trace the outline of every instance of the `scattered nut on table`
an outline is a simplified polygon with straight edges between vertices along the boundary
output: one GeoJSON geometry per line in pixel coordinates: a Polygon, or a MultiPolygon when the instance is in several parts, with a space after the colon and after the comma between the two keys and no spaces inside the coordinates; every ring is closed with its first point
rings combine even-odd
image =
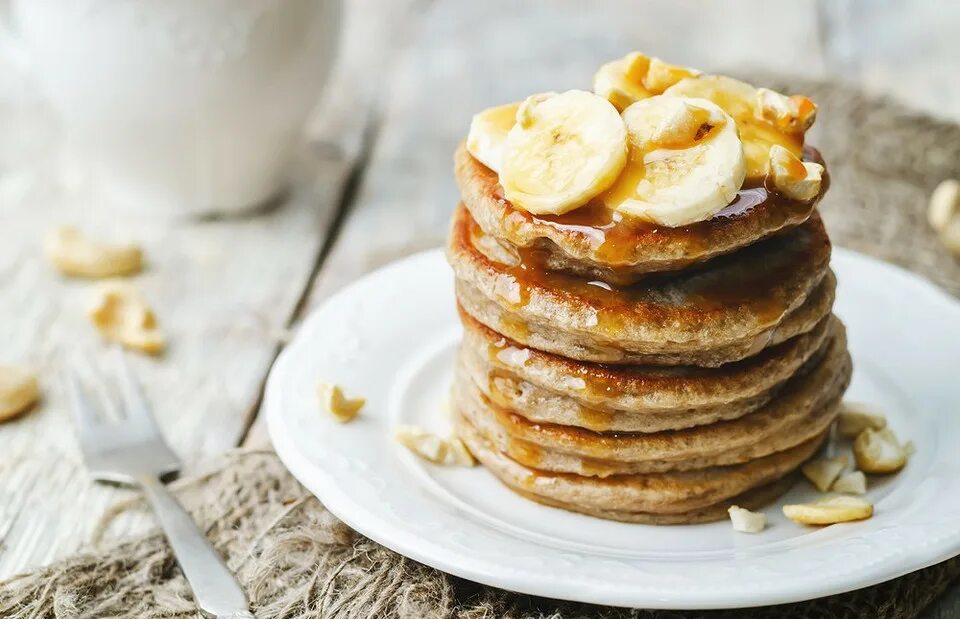
{"type": "Polygon", "coordinates": [[[456,437],[446,439],[414,425],[400,425],[395,428],[394,435],[395,439],[418,456],[433,463],[467,467],[476,465],[476,460],[462,440],[456,437]]]}
{"type": "Polygon", "coordinates": [[[108,281],[97,286],[92,304],[88,313],[89,317],[100,333],[106,340],[118,343],[129,349],[153,355],[161,354],[165,347],[165,339],[159,330],[154,313],[131,284],[121,281],[108,281]]]}
{"type": "Polygon", "coordinates": [[[854,438],[867,428],[878,430],[885,428],[887,423],[886,418],[868,405],[855,402],[843,402],[838,418],[837,431],[840,436],[846,438],[854,438]]]}
{"type": "Polygon", "coordinates": [[[931,195],[927,213],[928,221],[933,229],[937,231],[943,244],[954,253],[960,253],[960,181],[953,179],[949,179],[940,183],[931,195]]]}
{"type": "Polygon", "coordinates": [[[832,491],[840,493],[862,495],[866,493],[866,477],[862,471],[851,471],[840,476],[833,484],[831,488],[832,491]]]}
{"type": "Polygon", "coordinates": [[[894,473],[903,468],[907,461],[907,453],[893,432],[888,428],[874,430],[868,428],[859,434],[853,444],[853,451],[858,467],[866,473],[885,474],[894,473]]]}
{"type": "Polygon", "coordinates": [[[734,505],[728,508],[728,514],[734,529],[739,532],[750,533],[758,533],[764,530],[767,524],[767,518],[766,514],[752,511],[734,505]]]}
{"type": "Polygon", "coordinates": [[[928,221],[932,228],[938,231],[942,231],[952,219],[960,215],[960,181],[953,179],[946,179],[938,185],[931,195],[927,213],[928,221]]]}
{"type": "Polygon", "coordinates": [[[44,240],[44,250],[50,262],[61,272],[71,276],[91,278],[102,278],[132,275],[141,272],[143,264],[141,247],[131,244],[109,244],[86,236],[79,229],[69,226],[61,226],[50,232],[44,240]]]}
{"type": "Polygon", "coordinates": [[[11,420],[28,411],[40,399],[40,388],[35,374],[19,366],[0,365],[0,422],[11,420]]]}
{"type": "Polygon", "coordinates": [[[318,395],[322,403],[335,418],[342,423],[348,422],[355,418],[366,402],[365,398],[347,398],[339,385],[328,383],[320,383],[317,388],[318,395]]]}
{"type": "Polygon", "coordinates": [[[448,441],[449,445],[448,456],[449,462],[454,465],[467,467],[471,467],[477,464],[477,461],[466,445],[460,438],[454,437],[448,441]]]}
{"type": "Polygon", "coordinates": [[[782,509],[785,516],[798,523],[812,525],[825,525],[866,519],[873,515],[873,504],[863,498],[843,495],[822,498],[809,503],[784,505],[782,509]]]}
{"type": "Polygon", "coordinates": [[[848,458],[845,454],[834,458],[826,458],[814,460],[808,462],[802,466],[801,470],[805,477],[821,492],[826,492],[847,466],[848,462],[848,458]]]}
{"type": "Polygon", "coordinates": [[[434,463],[440,463],[445,462],[449,448],[447,441],[440,437],[417,426],[409,425],[400,425],[395,428],[394,435],[396,440],[418,456],[434,463]]]}

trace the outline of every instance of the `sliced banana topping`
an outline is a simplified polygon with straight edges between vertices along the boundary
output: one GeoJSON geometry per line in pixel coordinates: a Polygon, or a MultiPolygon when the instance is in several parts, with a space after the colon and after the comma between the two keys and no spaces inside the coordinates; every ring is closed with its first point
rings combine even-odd
{"type": "Polygon", "coordinates": [[[713,102],[703,99],[662,95],[641,100],[627,108],[622,114],[629,135],[630,153],[626,169],[614,185],[601,199],[609,208],[666,226],[680,226],[707,219],[731,202],[742,185],[745,173],[743,152],[734,120],[713,102]]]}
{"type": "Polygon", "coordinates": [[[806,97],[799,95],[787,96],[775,91],[760,87],[757,91],[757,107],[760,113],[761,117],[771,122],[779,128],[787,132],[803,134],[815,122],[817,107],[813,101],[806,97]]]}
{"type": "Polygon", "coordinates": [[[848,459],[846,455],[833,458],[828,458],[815,460],[808,462],[802,466],[801,470],[805,477],[821,492],[827,492],[846,467],[848,463],[848,459]]]}
{"type": "Polygon", "coordinates": [[[593,91],[598,95],[607,99],[620,111],[637,101],[654,95],[643,84],[643,80],[649,67],[650,60],[647,56],[634,52],[621,59],[602,65],[593,78],[593,91]]]}
{"type": "Polygon", "coordinates": [[[698,71],[684,67],[668,64],[658,58],[652,58],[638,52],[633,52],[622,58],[603,65],[595,74],[593,82],[593,92],[607,99],[620,111],[637,101],[662,93],[666,89],[683,79],[699,75],[698,71]]]}
{"type": "Polygon", "coordinates": [[[886,474],[897,472],[907,463],[907,453],[893,432],[888,427],[877,431],[869,428],[859,434],[853,444],[853,451],[858,467],[867,473],[886,474]]]}
{"type": "Polygon", "coordinates": [[[699,76],[700,72],[696,70],[680,66],[668,64],[656,57],[650,59],[649,67],[643,82],[647,89],[656,94],[660,94],[670,87],[682,80],[699,76]]]}
{"type": "Polygon", "coordinates": [[[867,428],[878,430],[885,428],[887,423],[885,417],[865,404],[854,402],[843,402],[838,418],[837,429],[838,434],[844,438],[854,438],[867,428]]]}
{"type": "Polygon", "coordinates": [[[709,218],[733,200],[747,178],[755,185],[765,179],[787,197],[800,201],[815,200],[821,188],[824,166],[802,160],[804,133],[816,119],[817,106],[807,97],[786,95],[723,76],[702,76],[698,71],[635,52],[601,66],[593,80],[593,93],[578,90],[534,95],[521,102],[486,109],[473,117],[465,146],[472,156],[498,174],[505,197],[518,207],[534,214],[561,215],[584,205],[599,196],[608,208],[666,226],[682,226],[709,218]]]}
{"type": "Polygon", "coordinates": [[[662,100],[666,104],[666,113],[655,128],[649,140],[651,144],[661,148],[678,149],[686,148],[693,144],[711,128],[720,126],[727,122],[727,118],[717,106],[699,106],[692,100],[680,98],[662,100]]]}
{"type": "Polygon", "coordinates": [[[584,91],[572,90],[558,95],[537,95],[528,98],[518,107],[515,125],[509,131],[503,152],[499,178],[505,197],[517,206],[535,214],[562,214],[583,205],[609,187],[616,180],[626,163],[627,133],[623,121],[612,104],[600,96],[584,91]]]}
{"type": "Polygon", "coordinates": [[[724,76],[704,76],[695,78],[684,79],[667,89],[664,94],[670,95],[705,98],[717,104],[735,120],[738,128],[746,162],[746,178],[762,179],[767,171],[771,146],[776,145],[782,146],[798,157],[802,156],[803,142],[803,134],[785,130],[767,119],[758,107],[758,91],[750,84],[724,76]]]}
{"type": "Polygon", "coordinates": [[[873,515],[873,505],[868,501],[858,497],[840,495],[823,498],[813,502],[804,504],[784,505],[782,509],[785,516],[798,523],[812,525],[825,525],[866,519],[873,515]]]}
{"type": "Polygon", "coordinates": [[[500,170],[504,147],[508,133],[515,123],[517,110],[521,103],[511,103],[484,110],[473,116],[466,142],[467,151],[475,158],[492,170],[496,172],[500,170]]]}
{"type": "Polygon", "coordinates": [[[818,195],[822,182],[823,166],[817,163],[801,161],[794,153],[779,145],[773,145],[770,150],[768,174],[776,188],[789,198],[800,201],[808,201],[813,199],[818,195]]]}

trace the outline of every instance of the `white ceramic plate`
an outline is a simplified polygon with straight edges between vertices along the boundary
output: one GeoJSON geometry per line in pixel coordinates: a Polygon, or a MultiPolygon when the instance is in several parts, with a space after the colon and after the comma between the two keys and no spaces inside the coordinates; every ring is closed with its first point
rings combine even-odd
{"type": "MultiPolygon", "coordinates": [[[[856,370],[848,397],[882,408],[901,440],[913,440],[918,450],[902,473],[886,479],[871,478],[869,496],[877,508],[872,520],[814,529],[784,520],[777,502],[765,510],[772,525],[759,535],[736,534],[728,522],[689,526],[651,526],[611,522],[541,506],[513,494],[482,468],[443,468],[418,460],[391,439],[393,425],[416,423],[443,433],[450,429],[444,406],[460,329],[455,311],[451,273],[439,249],[419,254],[376,271],[337,294],[307,320],[270,375],[265,399],[271,436],[277,451],[292,473],[338,517],[367,537],[420,562],[470,580],[528,594],[618,606],[691,609],[752,606],[797,601],[851,590],[887,580],[960,554],[960,303],[925,281],[898,268],[847,251],[835,250],[833,265],[840,282],[836,311],[847,325],[856,370]],[[369,400],[360,417],[343,426],[319,408],[314,389],[319,380],[334,382],[369,400]]],[[[802,482],[785,497],[790,503],[810,499],[816,494],[802,482]]]]}

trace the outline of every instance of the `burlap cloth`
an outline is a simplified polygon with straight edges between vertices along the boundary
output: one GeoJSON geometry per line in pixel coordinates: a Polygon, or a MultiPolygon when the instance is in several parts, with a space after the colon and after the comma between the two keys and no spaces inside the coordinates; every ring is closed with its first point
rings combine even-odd
{"type": "MultiPolygon", "coordinates": [[[[410,561],[358,535],[334,518],[287,473],[274,454],[264,451],[238,451],[173,485],[244,584],[260,619],[315,617],[428,619],[446,617],[469,619],[504,617],[513,619],[750,617],[777,618],[913,618],[960,575],[960,558],[863,590],[803,603],[736,611],[686,612],[608,609],[523,596],[469,583],[410,561]]],[[[944,250],[924,221],[928,193],[944,178],[960,176],[960,126],[916,114],[889,102],[874,100],[841,85],[792,81],[780,87],[809,94],[822,105],[815,140],[829,163],[834,185],[822,208],[835,243],[880,257],[922,273],[955,294],[960,293],[960,263],[944,250]]],[[[137,539],[94,543],[88,552],[0,584],[0,616],[13,618],[196,617],[188,588],[162,536],[154,534],[137,539]]],[[[103,528],[109,532],[110,518],[121,511],[145,509],[136,498],[106,514],[103,528]]],[[[783,82],[757,78],[761,84],[783,82]]]]}

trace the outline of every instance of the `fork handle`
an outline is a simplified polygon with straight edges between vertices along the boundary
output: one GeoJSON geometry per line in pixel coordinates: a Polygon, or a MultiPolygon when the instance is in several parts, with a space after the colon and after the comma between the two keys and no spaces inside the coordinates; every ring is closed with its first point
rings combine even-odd
{"type": "Polygon", "coordinates": [[[205,616],[220,619],[256,619],[249,610],[249,604],[245,594],[234,576],[229,570],[218,553],[210,544],[191,517],[156,476],[140,476],[137,480],[153,509],[179,564],[191,587],[200,610],[205,616]]]}

